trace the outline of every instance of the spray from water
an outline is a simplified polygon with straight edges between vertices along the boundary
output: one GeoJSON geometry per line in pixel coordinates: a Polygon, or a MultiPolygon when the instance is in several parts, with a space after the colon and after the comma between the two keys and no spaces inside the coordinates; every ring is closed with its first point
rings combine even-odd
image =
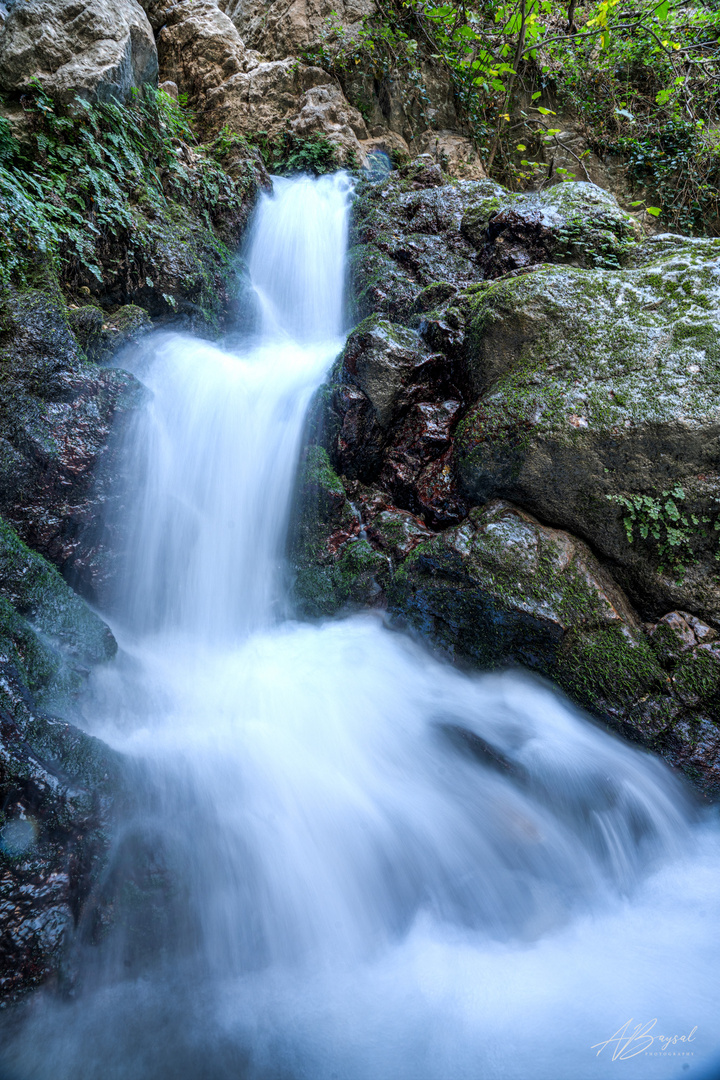
{"type": "Polygon", "coordinates": [[[84,975],[75,1001],[37,996],[4,1057],[13,1080],[166,1080],[405,1080],[578,1080],[619,1076],[614,1044],[603,1045],[631,1017],[642,1026],[656,1019],[624,1077],[667,1080],[712,1059],[716,1003],[719,838],[713,824],[699,821],[681,788],[658,761],[604,734],[537,681],[515,674],[471,678],[439,663],[370,615],[310,626],[282,620],[282,553],[306,404],[340,348],[344,254],[350,188],[343,175],[317,180],[279,181],[259,209],[249,262],[263,317],[262,342],[235,355],[178,335],[153,339],[138,363],[153,398],[127,443],[133,527],[128,553],[119,661],[99,674],[86,710],[93,731],[124,752],[137,768],[137,802],[118,828],[113,867],[133,853],[139,915],[115,900],[118,924],[105,946],[80,949],[84,975]],[[689,1036],[681,1056],[662,1055],[659,1035],[689,1036]]]}

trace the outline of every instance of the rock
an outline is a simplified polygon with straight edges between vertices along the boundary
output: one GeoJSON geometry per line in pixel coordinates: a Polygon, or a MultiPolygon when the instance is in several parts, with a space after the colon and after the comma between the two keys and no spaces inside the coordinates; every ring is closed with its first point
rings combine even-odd
{"type": "Polygon", "coordinates": [[[585,538],[614,565],[614,574],[637,602],[659,613],[670,607],[686,608],[711,621],[720,618],[720,582],[717,575],[718,472],[714,448],[720,429],[716,390],[720,352],[717,347],[720,241],[711,240],[680,245],[643,244],[634,258],[635,266],[621,271],[548,268],[486,286],[467,300],[469,313],[465,347],[468,378],[478,399],[460,425],[455,442],[455,467],[465,496],[479,503],[497,495],[517,501],[542,517],[585,538]]]}
{"type": "Polygon", "coordinates": [[[665,615],[650,631],[651,643],[661,661],[665,664],[672,664],[681,658],[682,654],[694,648],[697,644],[697,639],[683,612],[674,611],[665,615]]]}
{"type": "Polygon", "coordinates": [[[619,208],[615,198],[592,183],[563,183],[543,192],[517,195],[504,207],[494,210],[491,204],[482,200],[467,211],[461,223],[461,231],[479,251],[483,279],[488,279],[548,262],[568,263],[581,266],[618,266],[627,253],[629,242],[639,238],[640,232],[634,219],[619,208]]]}
{"type": "Polygon", "coordinates": [[[117,647],[108,628],[65,583],[56,569],[25,546],[5,523],[0,522],[0,810],[0,1007],[52,976],[62,975],[68,938],[99,874],[107,851],[107,831],[112,798],[119,786],[120,762],[114,752],[57,717],[73,714],[75,698],[84,684],[89,668],[112,657],[117,647]]]}
{"type": "Polygon", "coordinates": [[[415,145],[420,153],[429,153],[447,175],[460,179],[477,180],[488,179],[478,151],[472,141],[458,132],[443,130],[427,130],[417,137],[415,145]]]}
{"type": "Polygon", "coordinates": [[[176,101],[179,99],[179,91],[176,83],[171,80],[166,80],[159,84],[158,89],[165,93],[176,101]]]}
{"type": "Polygon", "coordinates": [[[131,343],[136,343],[146,333],[152,329],[152,322],[148,314],[144,309],[131,304],[123,306],[107,317],[100,308],[92,304],[79,307],[69,307],[67,313],[68,324],[89,360],[98,363],[107,362],[122,348],[131,343]]]}
{"type": "Polygon", "coordinates": [[[175,83],[179,90],[186,94],[194,105],[204,106],[206,94],[236,73],[245,70],[246,59],[244,43],[230,19],[220,11],[214,0],[182,0],[178,3],[170,0],[150,0],[144,4],[157,35],[157,43],[161,79],[175,83]]]}
{"type": "Polygon", "coordinates": [[[371,606],[382,597],[382,584],[389,572],[389,559],[374,549],[366,539],[360,537],[361,523],[358,515],[347,500],[344,488],[331,466],[326,450],[314,445],[308,449],[306,459],[301,468],[296,505],[292,518],[289,542],[289,559],[293,575],[292,594],[299,613],[307,617],[331,615],[349,607],[371,606]]]}
{"type": "Polygon", "coordinates": [[[232,76],[207,94],[205,118],[216,129],[226,126],[231,130],[252,136],[261,134],[266,138],[272,139],[287,131],[306,138],[311,135],[322,135],[337,146],[344,158],[351,154],[358,165],[365,159],[358,137],[364,138],[368,135],[362,117],[345,99],[338,83],[320,68],[301,64],[294,60],[260,62],[250,70],[232,76]]]}
{"type": "Polygon", "coordinates": [[[305,93],[296,117],[290,121],[290,130],[296,135],[302,138],[321,134],[340,149],[342,161],[351,165],[353,155],[358,167],[364,159],[364,148],[360,140],[367,139],[367,129],[361,114],[347,102],[339,85],[328,84],[309,88],[305,93]]]}
{"type": "Polygon", "coordinates": [[[547,674],[556,672],[567,644],[566,636],[583,630],[624,629],[633,637],[639,632],[639,622],[621,591],[599,564],[586,545],[563,532],[547,528],[526,513],[501,500],[493,500],[481,508],[473,509],[466,521],[418,547],[394,577],[390,592],[391,610],[452,653],[469,656],[486,668],[509,662],[521,663],[547,674]]]}
{"type": "Polygon", "coordinates": [[[37,79],[47,94],[68,103],[77,96],[90,100],[126,99],[133,90],[157,80],[158,60],[152,29],[140,5],[134,0],[88,0],[79,6],[74,0],[7,0],[8,15],[0,29],[0,89],[13,92],[26,91],[32,79],[37,79]]]}
{"type": "Polygon", "coordinates": [[[511,194],[491,180],[461,181],[451,185],[431,156],[427,154],[389,176],[384,182],[364,185],[354,206],[350,254],[351,292],[357,319],[378,310],[401,322],[410,320],[421,291],[439,281],[460,289],[494,277],[547,262],[616,265],[627,256],[638,227],[633,218],[619,209],[613,197],[588,183],[568,183],[539,194],[511,194]]]}
{"type": "Polygon", "coordinates": [[[92,596],[97,596],[104,556],[102,523],[115,450],[110,438],[111,429],[118,433],[145,397],[143,389],[134,377],[118,369],[103,369],[86,362],[70,327],[67,310],[59,296],[38,289],[8,294],[3,307],[3,332],[0,338],[0,361],[3,367],[5,392],[0,407],[0,511],[29,545],[46,556],[92,596]]]}
{"type": "Polygon", "coordinates": [[[289,3],[272,0],[268,3],[257,0],[221,0],[220,6],[232,20],[247,44],[271,59],[284,59],[302,54],[307,48],[320,42],[331,17],[350,34],[359,27],[363,18],[376,10],[375,0],[293,0],[289,3]]]}
{"type": "Polygon", "coordinates": [[[458,494],[449,461],[453,426],[463,403],[452,393],[452,367],[439,355],[431,355],[414,332],[373,315],[358,326],[350,336],[334,372],[324,399],[320,441],[329,451],[334,466],[347,478],[369,484],[378,481],[394,505],[424,517],[427,524],[438,525],[457,522],[468,509],[458,494]]]}

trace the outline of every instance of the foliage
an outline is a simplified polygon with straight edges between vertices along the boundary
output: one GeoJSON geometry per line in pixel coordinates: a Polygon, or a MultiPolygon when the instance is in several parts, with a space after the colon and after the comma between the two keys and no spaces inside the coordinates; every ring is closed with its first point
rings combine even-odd
{"type": "MultiPolygon", "coordinates": [[[[404,75],[422,109],[427,105],[422,63],[442,63],[453,79],[457,99],[489,171],[513,187],[537,186],[559,179],[588,179],[584,158],[591,152],[620,155],[649,215],[682,230],[720,232],[720,139],[714,130],[719,117],[717,85],[720,74],[720,7],[715,0],[645,0],[627,9],[617,0],[462,0],[440,5],[432,0],[386,0],[356,28],[348,31],[336,16],[328,20],[320,45],[305,56],[343,78],[357,68],[377,81],[404,75]],[[560,133],[553,119],[560,111],[580,117],[590,147],[577,153],[563,145],[563,156],[571,159],[571,166],[549,169],[560,133]]],[[[366,102],[354,102],[367,115],[366,102]]]]}
{"type": "Polygon", "coordinates": [[[322,135],[316,134],[306,137],[301,137],[287,131],[270,139],[262,133],[254,137],[267,169],[275,175],[291,175],[301,173],[316,175],[334,172],[344,164],[352,168],[353,162],[341,162],[337,147],[322,135]]]}
{"type": "MultiPolygon", "coordinates": [[[[655,542],[658,554],[673,569],[682,570],[687,563],[695,560],[695,544],[704,527],[712,531],[720,531],[720,517],[711,518],[707,513],[697,513],[681,509],[686,497],[685,490],[677,484],[672,490],[663,491],[656,497],[641,494],[621,495],[607,495],[608,500],[621,506],[625,512],[623,519],[628,542],[632,544],[636,539],[636,531],[641,540],[655,542]]],[[[720,561],[720,549],[715,556],[720,561]]]]}
{"type": "Polygon", "coordinates": [[[0,124],[0,285],[26,282],[38,264],[50,262],[67,280],[79,267],[101,280],[99,253],[107,239],[133,233],[135,207],[149,217],[164,212],[170,199],[192,208],[210,228],[215,207],[241,205],[241,193],[212,155],[198,148],[186,113],[173,99],[161,91],[147,87],[127,105],[110,102],[93,105],[78,99],[70,110],[59,106],[37,85],[24,101],[25,122],[21,137],[14,137],[5,119],[0,124]]]}

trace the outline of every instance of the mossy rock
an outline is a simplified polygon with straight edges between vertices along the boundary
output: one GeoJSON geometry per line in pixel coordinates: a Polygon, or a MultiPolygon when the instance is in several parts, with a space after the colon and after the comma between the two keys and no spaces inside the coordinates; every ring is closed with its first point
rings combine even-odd
{"type": "Polygon", "coordinates": [[[40,705],[67,712],[74,694],[79,690],[88,671],[95,665],[109,660],[116,654],[117,646],[110,630],[69,587],[55,567],[25,545],[5,522],[0,520],[0,634],[22,674],[24,682],[40,705]]]}
{"type": "Polygon", "coordinates": [[[479,503],[495,496],[513,499],[549,521],[587,539],[618,567],[616,575],[635,600],[652,613],[678,606],[715,620],[720,616],[720,577],[718,573],[718,467],[715,449],[720,433],[720,314],[719,241],[644,246],[636,255],[637,267],[618,271],[544,267],[533,273],[493,283],[465,299],[468,321],[465,349],[467,377],[479,399],[460,424],[455,445],[455,466],[465,495],[479,503]],[[637,514],[627,503],[642,498],[637,514]]]}
{"type": "Polygon", "coordinates": [[[623,594],[584,544],[563,532],[546,528],[531,516],[503,501],[495,500],[471,512],[467,521],[418,546],[398,569],[387,593],[392,612],[452,655],[468,657],[484,668],[517,663],[555,678],[567,634],[574,631],[593,631],[622,625],[635,633],[638,627],[637,619],[623,594]]]}
{"type": "Polygon", "coordinates": [[[359,320],[373,312],[382,312],[397,322],[414,323],[420,292],[438,281],[457,289],[538,263],[554,262],[585,266],[619,266],[629,259],[640,232],[634,218],[620,209],[614,196],[590,183],[580,182],[562,184],[540,193],[513,194],[491,180],[448,182],[415,190],[412,168],[388,176],[383,182],[363,185],[353,208],[350,256],[350,279],[353,314],[359,320]]]}
{"type": "Polygon", "coordinates": [[[332,467],[326,450],[319,445],[309,447],[300,472],[288,548],[291,571],[291,586],[293,599],[297,612],[305,617],[329,616],[349,608],[366,606],[373,603],[389,575],[389,560],[359,536],[360,520],[348,500],[342,483],[332,467]]]}

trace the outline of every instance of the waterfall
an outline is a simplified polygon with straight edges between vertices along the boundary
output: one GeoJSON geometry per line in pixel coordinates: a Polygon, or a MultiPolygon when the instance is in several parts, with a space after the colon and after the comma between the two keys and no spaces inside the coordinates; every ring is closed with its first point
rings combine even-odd
{"type": "Polygon", "coordinates": [[[260,338],[231,352],[180,334],[151,336],[134,361],[152,396],[127,443],[127,508],[131,518],[116,663],[98,672],[85,706],[88,727],[135,762],[135,795],[119,825],[106,886],[135,858],[122,898],[114,899],[105,945],[81,926],[75,995],[36,994],[0,1053],[7,1080],[425,1080],[578,1080],[619,1076],[639,1080],[699,1075],[717,1053],[718,898],[712,889],[720,862],[718,831],[659,760],[610,736],[537,680],[514,672],[472,677],[441,663],[371,614],[309,625],[287,619],[283,599],[282,555],[306,407],[342,345],[342,296],[350,182],[339,176],[278,182],[258,210],[248,259],[263,325],[260,338]],[[616,1054],[627,1021],[626,1059],[616,1054]]]}

